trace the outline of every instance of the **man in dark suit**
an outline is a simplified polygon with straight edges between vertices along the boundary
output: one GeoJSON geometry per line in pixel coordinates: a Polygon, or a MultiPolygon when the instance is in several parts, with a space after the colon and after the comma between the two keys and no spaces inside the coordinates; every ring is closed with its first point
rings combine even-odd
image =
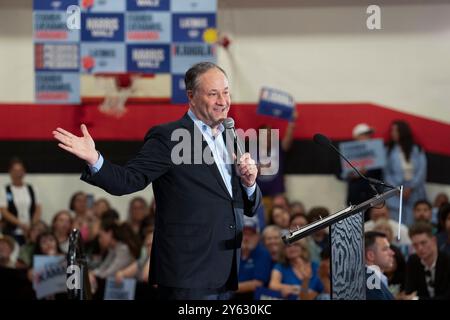
{"type": "Polygon", "coordinates": [[[390,249],[390,245],[385,234],[380,232],[372,231],[365,232],[365,247],[366,269],[366,300],[393,300],[394,297],[389,290],[388,286],[387,277],[383,274],[384,270],[391,268],[394,262],[394,252],[390,249]]]}
{"type": "Polygon", "coordinates": [[[410,227],[409,234],[416,253],[409,257],[407,264],[405,289],[406,293],[417,291],[417,295],[419,299],[429,299],[450,300],[450,258],[443,252],[438,251],[437,242],[436,238],[433,234],[433,228],[431,224],[426,222],[420,221],[410,227]]]}
{"type": "Polygon", "coordinates": [[[144,145],[137,155],[123,167],[110,163],[97,152],[85,125],[80,126],[84,136],[78,137],[60,128],[56,129],[53,133],[61,148],[74,154],[88,163],[81,179],[114,195],[128,194],[142,189],[152,182],[156,205],[156,218],[150,270],[151,284],[157,284],[161,299],[226,299],[238,285],[238,268],[243,225],[243,215],[253,216],[260,204],[261,194],[256,182],[257,170],[254,160],[246,153],[236,158],[229,146],[225,145],[227,131],[222,123],[227,116],[230,106],[230,98],[228,80],[224,71],[213,63],[198,63],[188,70],[185,76],[186,89],[189,100],[189,110],[182,119],[152,128],[145,137],[144,145]],[[233,164],[233,159],[238,160],[238,164],[233,164]]]}

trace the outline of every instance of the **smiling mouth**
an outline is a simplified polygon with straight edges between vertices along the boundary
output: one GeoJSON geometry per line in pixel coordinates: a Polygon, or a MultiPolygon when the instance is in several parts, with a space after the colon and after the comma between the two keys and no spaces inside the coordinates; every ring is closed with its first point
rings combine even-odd
{"type": "Polygon", "coordinates": [[[213,109],[215,110],[213,111],[222,112],[223,112],[227,110],[229,108],[227,107],[218,107],[213,109]]]}

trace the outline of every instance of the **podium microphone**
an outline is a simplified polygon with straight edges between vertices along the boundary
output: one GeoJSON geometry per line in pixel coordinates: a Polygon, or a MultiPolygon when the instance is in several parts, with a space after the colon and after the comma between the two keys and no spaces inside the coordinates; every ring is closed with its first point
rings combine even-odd
{"type": "Polygon", "coordinates": [[[353,165],[332,143],[330,139],[324,135],[317,133],[319,134],[315,134],[313,138],[314,142],[320,145],[331,148],[336,153],[350,165],[353,169],[360,177],[368,182],[372,189],[377,194],[379,193],[378,192],[374,186],[374,185],[378,185],[389,188],[394,189],[396,188],[379,180],[369,177],[367,177],[363,174],[355,167],[353,165]]]}

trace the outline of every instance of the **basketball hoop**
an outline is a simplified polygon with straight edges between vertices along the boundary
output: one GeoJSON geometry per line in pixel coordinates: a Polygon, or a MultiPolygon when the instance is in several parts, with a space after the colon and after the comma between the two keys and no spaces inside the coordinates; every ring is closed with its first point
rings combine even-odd
{"type": "Polygon", "coordinates": [[[105,97],[103,101],[99,106],[100,112],[120,118],[127,112],[125,105],[128,99],[136,90],[135,85],[136,79],[140,78],[140,74],[124,73],[118,73],[116,74],[108,73],[106,74],[96,74],[96,78],[100,80],[101,85],[103,88],[105,97]]]}

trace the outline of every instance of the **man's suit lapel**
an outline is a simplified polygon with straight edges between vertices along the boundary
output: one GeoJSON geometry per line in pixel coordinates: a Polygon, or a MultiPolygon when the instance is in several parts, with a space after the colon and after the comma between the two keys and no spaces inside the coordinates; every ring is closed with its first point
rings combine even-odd
{"type": "Polygon", "coordinates": [[[194,130],[197,130],[202,138],[202,152],[203,150],[202,159],[202,163],[209,169],[211,173],[215,178],[225,193],[228,197],[228,198],[232,199],[232,198],[224,182],[217,165],[215,162],[210,165],[203,162],[203,156],[205,149],[212,154],[212,152],[208,145],[207,141],[204,139],[202,134],[198,128],[194,123],[187,113],[186,113],[184,117],[182,118],[181,122],[184,127],[188,129],[191,134],[192,140],[192,147],[194,140],[194,130]]]}

